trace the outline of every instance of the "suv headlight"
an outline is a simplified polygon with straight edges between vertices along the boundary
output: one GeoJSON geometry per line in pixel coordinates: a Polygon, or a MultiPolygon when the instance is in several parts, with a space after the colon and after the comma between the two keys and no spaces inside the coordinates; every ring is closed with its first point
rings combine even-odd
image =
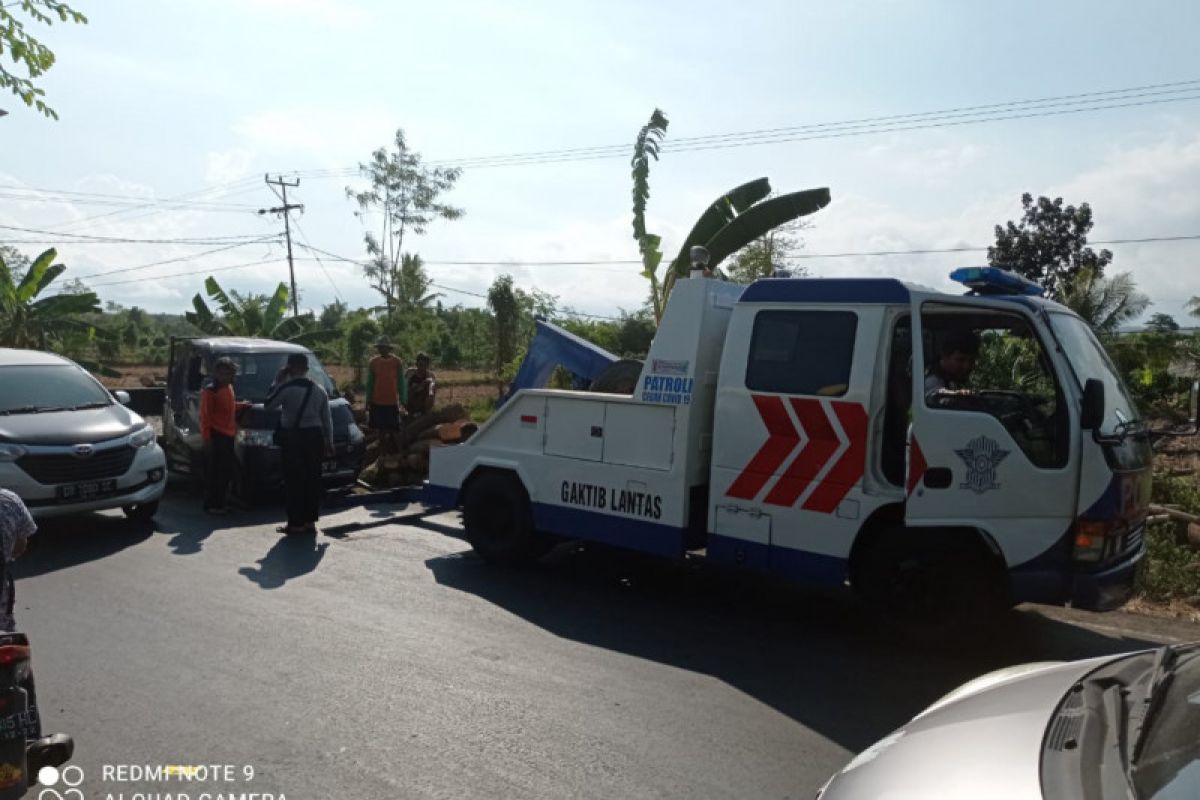
{"type": "Polygon", "coordinates": [[[24,447],[14,444],[4,444],[0,443],[0,462],[13,462],[25,455],[26,451],[24,447]]]}
{"type": "Polygon", "coordinates": [[[274,432],[270,430],[252,429],[243,429],[238,430],[236,437],[237,443],[244,446],[255,447],[272,447],[274,444],[274,432]]]}
{"type": "Polygon", "coordinates": [[[152,427],[147,425],[130,435],[129,443],[134,447],[139,448],[147,447],[155,443],[156,439],[156,435],[155,431],[152,427]]]}

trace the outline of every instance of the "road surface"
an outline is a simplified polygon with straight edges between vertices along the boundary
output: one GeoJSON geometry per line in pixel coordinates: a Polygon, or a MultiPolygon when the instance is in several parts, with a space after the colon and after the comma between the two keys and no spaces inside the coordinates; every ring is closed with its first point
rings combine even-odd
{"type": "Polygon", "coordinates": [[[1041,609],[1022,610],[982,648],[949,644],[935,652],[882,636],[847,597],[796,590],[704,568],[565,544],[535,568],[491,568],[470,555],[453,514],[431,515],[416,507],[377,505],[333,511],[316,540],[280,537],[275,513],[266,509],[215,519],[199,513],[199,500],[173,490],[154,526],[130,527],[115,515],[46,524],[17,570],[17,623],[31,635],[44,727],[74,734],[85,797],[150,800],[232,797],[314,800],[328,798],[806,798],[851,757],[952,688],[985,671],[1014,663],[1122,652],[1158,642],[1200,638],[1198,627],[1119,614],[1099,615],[1041,609]],[[138,771],[165,765],[209,766],[202,772],[148,776],[138,771]]]}

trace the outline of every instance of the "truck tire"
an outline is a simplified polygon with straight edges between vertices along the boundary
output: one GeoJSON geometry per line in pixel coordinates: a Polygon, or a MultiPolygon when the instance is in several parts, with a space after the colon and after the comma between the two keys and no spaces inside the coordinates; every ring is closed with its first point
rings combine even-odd
{"type": "Polygon", "coordinates": [[[549,540],[534,529],[531,506],[527,492],[519,480],[511,474],[488,471],[472,479],[466,490],[463,513],[464,525],[468,541],[479,556],[489,563],[509,565],[524,563],[534,560],[546,552],[549,540]]]}
{"type": "Polygon", "coordinates": [[[615,362],[606,368],[594,379],[589,388],[591,392],[632,395],[637,386],[637,382],[643,367],[643,361],[635,359],[622,359],[615,362]]]}
{"type": "Polygon", "coordinates": [[[863,556],[863,562],[857,572],[856,590],[883,623],[906,638],[931,643],[984,634],[1007,605],[1003,582],[1003,572],[975,541],[966,541],[957,533],[908,531],[902,529],[886,532],[863,556]]]}

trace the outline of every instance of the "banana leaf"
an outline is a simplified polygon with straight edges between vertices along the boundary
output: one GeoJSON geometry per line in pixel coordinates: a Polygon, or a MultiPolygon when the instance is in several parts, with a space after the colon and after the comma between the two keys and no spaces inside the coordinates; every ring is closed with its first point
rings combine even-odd
{"type": "Polygon", "coordinates": [[[232,318],[240,316],[240,310],[237,305],[226,293],[215,279],[210,275],[205,282],[205,289],[210,298],[216,301],[221,312],[226,318],[232,318]]]}
{"type": "Polygon", "coordinates": [[[759,203],[733,219],[705,243],[710,256],[709,269],[713,269],[728,256],[772,230],[797,218],[816,212],[828,204],[831,198],[828,187],[785,194],[759,203]]]}
{"type": "Polygon", "coordinates": [[[42,288],[65,270],[65,266],[59,265],[52,267],[53,262],[57,255],[55,248],[50,248],[39,255],[34,261],[29,268],[20,284],[15,289],[15,300],[20,303],[27,303],[33,299],[42,288]],[[42,280],[53,270],[52,275],[44,281],[42,280]]]}
{"type": "Polygon", "coordinates": [[[286,314],[289,298],[289,292],[286,283],[280,282],[268,303],[263,315],[262,330],[267,331],[272,331],[278,326],[286,314]]]}
{"type": "Polygon", "coordinates": [[[46,318],[88,313],[99,313],[101,310],[98,296],[92,292],[85,293],[56,295],[36,301],[29,306],[31,315],[36,315],[46,318]]]}
{"type": "Polygon", "coordinates": [[[770,193],[771,189],[768,179],[764,177],[738,186],[714,200],[697,221],[685,240],[678,255],[671,264],[669,271],[686,277],[690,268],[690,248],[695,245],[705,244],[710,240],[723,228],[770,193]]]}

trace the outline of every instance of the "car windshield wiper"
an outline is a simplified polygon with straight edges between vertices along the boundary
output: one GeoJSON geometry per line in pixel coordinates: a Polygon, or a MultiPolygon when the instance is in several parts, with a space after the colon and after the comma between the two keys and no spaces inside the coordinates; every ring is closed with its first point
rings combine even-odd
{"type": "Polygon", "coordinates": [[[1134,733],[1130,761],[1135,764],[1139,758],[1154,716],[1162,705],[1162,699],[1171,681],[1178,655],[1174,648],[1168,645],[1159,648],[1156,652],[1141,700],[1143,710],[1139,716],[1134,733]]]}
{"type": "Polygon", "coordinates": [[[6,415],[19,414],[43,413],[63,410],[62,406],[47,406],[25,405],[27,406],[14,407],[0,411],[0,414],[6,415]]]}
{"type": "Polygon", "coordinates": [[[109,407],[110,403],[106,401],[93,401],[95,402],[86,403],[75,406],[70,410],[76,410],[74,411],[109,407]]]}

